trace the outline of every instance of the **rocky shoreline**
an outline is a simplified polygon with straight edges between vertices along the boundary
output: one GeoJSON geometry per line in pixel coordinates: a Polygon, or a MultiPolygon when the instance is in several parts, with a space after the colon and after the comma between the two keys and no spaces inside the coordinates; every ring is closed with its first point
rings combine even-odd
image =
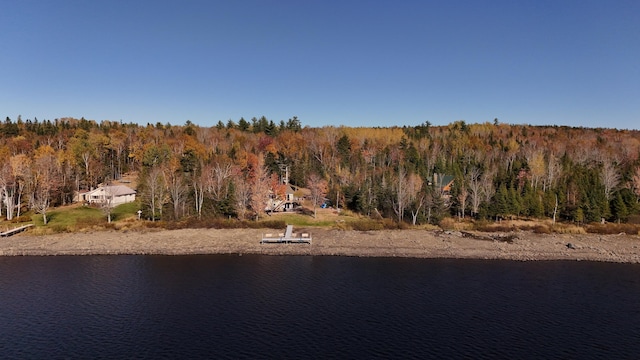
{"type": "Polygon", "coordinates": [[[90,255],[129,254],[184,255],[189,254],[242,254],[395,257],[477,259],[501,259],[525,261],[551,260],[600,261],[607,262],[640,263],[640,235],[556,234],[535,234],[530,232],[492,233],[417,230],[351,231],[317,228],[295,230],[311,232],[312,244],[261,244],[260,240],[266,231],[253,229],[185,229],[177,230],[111,231],[84,233],[70,233],[40,236],[31,235],[27,232],[13,236],[0,239],[0,256],[90,255]]]}

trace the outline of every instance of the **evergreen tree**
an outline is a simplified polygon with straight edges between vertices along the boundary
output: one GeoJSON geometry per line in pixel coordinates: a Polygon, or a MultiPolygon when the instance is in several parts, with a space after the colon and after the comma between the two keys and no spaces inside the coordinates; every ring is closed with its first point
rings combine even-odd
{"type": "Polygon", "coordinates": [[[348,165],[351,154],[351,144],[349,139],[347,135],[343,134],[339,139],[337,143],[337,150],[343,165],[348,165]]]}
{"type": "Polygon", "coordinates": [[[302,128],[300,120],[296,117],[298,116],[293,116],[293,118],[288,120],[286,125],[286,129],[291,130],[297,132],[301,130],[302,128]]]}
{"type": "Polygon", "coordinates": [[[269,121],[264,130],[264,132],[266,135],[273,136],[277,135],[278,129],[274,122],[272,120],[270,121],[269,121]]]}
{"type": "Polygon", "coordinates": [[[507,190],[506,186],[503,182],[499,187],[493,198],[492,202],[489,209],[491,215],[497,217],[504,217],[510,213],[509,191],[507,190]]]}
{"type": "Polygon", "coordinates": [[[250,126],[249,122],[247,122],[242,116],[238,122],[238,129],[244,132],[244,131],[248,131],[250,126]]]}
{"type": "Polygon", "coordinates": [[[510,187],[508,193],[508,203],[509,213],[516,216],[520,215],[523,209],[523,203],[522,198],[519,193],[514,187],[510,187]]]}
{"type": "Polygon", "coordinates": [[[542,199],[542,194],[537,191],[531,187],[529,182],[527,182],[524,187],[524,193],[522,201],[522,209],[524,215],[538,218],[544,216],[544,207],[542,199]]]}
{"type": "Polygon", "coordinates": [[[627,207],[620,192],[616,192],[616,194],[611,201],[612,219],[619,222],[622,221],[626,221],[629,215],[627,207]]]}

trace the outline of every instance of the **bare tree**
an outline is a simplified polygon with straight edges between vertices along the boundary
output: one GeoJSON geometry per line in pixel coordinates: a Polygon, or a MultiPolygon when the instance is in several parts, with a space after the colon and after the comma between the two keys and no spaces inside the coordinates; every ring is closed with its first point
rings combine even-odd
{"type": "Polygon", "coordinates": [[[148,201],[148,205],[151,211],[151,217],[152,221],[155,221],[157,213],[161,218],[162,214],[162,209],[165,195],[164,190],[164,179],[162,170],[159,167],[155,166],[150,168],[147,178],[147,187],[146,200],[148,201]]]}
{"type": "Polygon", "coordinates": [[[634,172],[632,181],[633,187],[634,192],[637,197],[637,201],[640,201],[640,167],[637,167],[634,172]]]}
{"type": "Polygon", "coordinates": [[[489,203],[495,193],[495,186],[493,182],[494,175],[493,171],[485,171],[481,178],[481,192],[483,196],[485,202],[489,203]]]}
{"type": "Polygon", "coordinates": [[[322,204],[327,191],[328,187],[327,181],[315,173],[309,175],[307,181],[307,185],[311,192],[311,199],[313,206],[314,214],[314,218],[318,217],[317,216],[317,206],[322,204]]]}
{"type": "Polygon", "coordinates": [[[21,213],[22,195],[28,185],[31,186],[30,182],[31,180],[31,167],[32,163],[31,159],[24,154],[18,154],[10,158],[12,173],[14,181],[14,196],[16,197],[15,204],[16,215],[19,217],[21,213]]]}
{"type": "Polygon", "coordinates": [[[555,226],[556,221],[556,217],[558,209],[558,197],[556,193],[555,197],[555,201],[553,213],[552,222],[555,226]]]}
{"type": "Polygon", "coordinates": [[[266,167],[264,164],[264,155],[260,154],[256,159],[252,167],[250,178],[252,189],[250,199],[251,207],[255,213],[256,217],[256,220],[265,213],[266,204],[269,197],[269,190],[270,178],[266,167]]]}
{"type": "Polygon", "coordinates": [[[211,195],[214,200],[219,202],[228,196],[230,182],[229,180],[233,173],[233,167],[231,163],[222,163],[216,162],[216,163],[206,167],[203,172],[205,177],[205,184],[207,192],[211,195]]]}
{"type": "Polygon", "coordinates": [[[127,141],[127,135],[123,132],[118,130],[113,132],[109,137],[109,141],[108,148],[115,152],[116,159],[115,170],[113,161],[111,165],[112,171],[112,176],[116,179],[120,179],[122,175],[122,155],[126,149],[127,141]]]}
{"type": "Polygon", "coordinates": [[[394,212],[395,212],[399,222],[403,222],[404,212],[410,199],[410,195],[408,191],[408,183],[406,170],[401,167],[398,170],[396,181],[394,185],[395,195],[392,199],[392,205],[394,212]]]}
{"type": "Polygon", "coordinates": [[[92,182],[91,175],[92,175],[90,171],[92,167],[91,166],[92,155],[90,151],[88,150],[81,153],[80,156],[84,167],[86,180],[88,185],[89,186],[93,185],[93,180],[92,182]]]}
{"type": "Polygon", "coordinates": [[[103,186],[102,189],[103,193],[102,198],[100,203],[100,207],[102,211],[107,217],[108,223],[111,223],[111,216],[114,205],[115,192],[115,188],[107,182],[107,185],[103,186]]]}
{"type": "Polygon", "coordinates": [[[173,215],[176,220],[182,217],[186,207],[188,188],[186,184],[182,173],[179,170],[169,169],[164,172],[165,181],[173,206],[173,215]]]}
{"type": "Polygon", "coordinates": [[[238,212],[238,217],[244,221],[246,214],[248,206],[249,208],[251,197],[251,186],[245,177],[239,174],[235,179],[234,183],[235,187],[235,193],[236,208],[238,212]]]}
{"type": "Polygon", "coordinates": [[[557,158],[553,154],[549,154],[547,165],[547,172],[545,178],[543,182],[543,191],[546,192],[547,188],[551,188],[555,183],[560,173],[561,169],[560,164],[557,158]]]}
{"type": "Polygon", "coordinates": [[[0,168],[0,190],[2,193],[1,197],[4,202],[6,206],[6,219],[11,220],[13,219],[15,203],[15,182],[10,163],[6,162],[0,168]]]}
{"type": "Polygon", "coordinates": [[[409,177],[408,185],[407,189],[409,194],[409,200],[412,204],[411,210],[412,218],[412,225],[416,226],[417,217],[421,210],[424,204],[425,200],[425,195],[422,191],[423,183],[422,178],[416,174],[411,174],[409,177]]]}
{"type": "Polygon", "coordinates": [[[600,175],[602,183],[604,187],[604,191],[606,199],[610,200],[613,189],[619,185],[621,178],[621,176],[614,164],[610,161],[604,160],[600,175]]]}
{"type": "Polygon", "coordinates": [[[462,179],[461,182],[459,192],[457,198],[458,201],[461,214],[461,216],[464,220],[466,210],[467,200],[469,196],[469,192],[467,190],[466,184],[464,179],[462,179]]]}
{"type": "Polygon", "coordinates": [[[39,186],[36,190],[34,194],[34,199],[32,207],[35,211],[43,216],[43,224],[47,226],[48,220],[47,215],[47,211],[50,205],[50,189],[44,186],[39,186]]]}
{"type": "Polygon", "coordinates": [[[467,174],[469,193],[470,198],[471,202],[471,215],[474,216],[478,214],[479,209],[482,199],[481,172],[479,168],[473,167],[467,174]]]}
{"type": "Polygon", "coordinates": [[[54,155],[54,150],[48,146],[43,146],[35,158],[35,165],[32,176],[33,190],[31,206],[36,212],[42,214],[43,218],[43,223],[46,225],[48,221],[47,217],[47,213],[50,203],[51,192],[55,183],[57,183],[56,175],[58,167],[56,165],[56,159],[54,155]]]}
{"type": "Polygon", "coordinates": [[[203,205],[204,201],[205,183],[206,175],[202,172],[193,175],[192,184],[194,195],[195,209],[199,219],[201,218],[203,205]]]}

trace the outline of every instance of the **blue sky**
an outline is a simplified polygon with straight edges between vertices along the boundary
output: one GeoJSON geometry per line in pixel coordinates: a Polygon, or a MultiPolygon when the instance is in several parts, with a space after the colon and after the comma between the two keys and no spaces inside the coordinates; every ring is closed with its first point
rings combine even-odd
{"type": "Polygon", "coordinates": [[[435,1],[354,1],[312,0],[176,1],[4,0],[0,6],[0,116],[39,120],[71,117],[129,122],[185,124],[186,119],[206,127],[221,121],[264,116],[277,122],[297,115],[304,125],[390,126],[415,125],[428,121],[437,126],[464,119],[468,124],[498,119],[505,123],[543,125],[547,124],[640,129],[640,0],[435,1]]]}

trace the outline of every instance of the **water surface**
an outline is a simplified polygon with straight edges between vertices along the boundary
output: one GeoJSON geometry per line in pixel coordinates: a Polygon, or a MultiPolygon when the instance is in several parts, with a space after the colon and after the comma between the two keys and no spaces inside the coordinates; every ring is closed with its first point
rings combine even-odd
{"type": "Polygon", "coordinates": [[[636,264],[617,264],[586,262],[528,262],[469,260],[238,255],[187,256],[0,257],[0,358],[143,358],[403,358],[636,358],[640,352],[640,266],[636,264]]]}

